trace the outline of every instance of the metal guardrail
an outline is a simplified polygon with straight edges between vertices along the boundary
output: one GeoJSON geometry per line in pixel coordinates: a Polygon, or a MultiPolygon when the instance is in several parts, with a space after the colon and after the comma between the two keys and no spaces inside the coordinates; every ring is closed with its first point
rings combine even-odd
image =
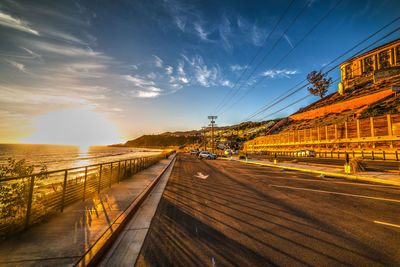
{"type": "Polygon", "coordinates": [[[0,237],[5,237],[28,228],[32,225],[42,221],[50,216],[64,211],[65,207],[79,200],[83,201],[89,196],[98,193],[103,189],[111,187],[112,184],[117,183],[126,178],[152,165],[160,160],[169,156],[172,152],[157,155],[96,164],[79,167],[65,169],[8,178],[0,179],[0,237]]]}

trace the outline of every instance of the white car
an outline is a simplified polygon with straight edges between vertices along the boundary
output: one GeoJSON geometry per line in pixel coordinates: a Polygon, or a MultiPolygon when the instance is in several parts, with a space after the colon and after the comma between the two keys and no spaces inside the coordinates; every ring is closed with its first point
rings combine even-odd
{"type": "Polygon", "coordinates": [[[199,158],[201,159],[205,158],[206,159],[216,159],[217,157],[217,155],[208,151],[202,151],[201,153],[200,151],[199,158]]]}

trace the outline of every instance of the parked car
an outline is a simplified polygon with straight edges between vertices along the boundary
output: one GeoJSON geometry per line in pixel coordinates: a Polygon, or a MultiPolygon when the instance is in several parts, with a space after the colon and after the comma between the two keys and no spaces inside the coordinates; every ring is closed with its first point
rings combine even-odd
{"type": "Polygon", "coordinates": [[[295,151],[294,154],[295,157],[313,157],[315,156],[315,152],[311,150],[297,150],[299,151],[295,151]]]}
{"type": "Polygon", "coordinates": [[[202,151],[201,153],[200,151],[199,158],[201,159],[205,158],[206,159],[216,159],[217,157],[217,155],[208,151],[202,151]]]}

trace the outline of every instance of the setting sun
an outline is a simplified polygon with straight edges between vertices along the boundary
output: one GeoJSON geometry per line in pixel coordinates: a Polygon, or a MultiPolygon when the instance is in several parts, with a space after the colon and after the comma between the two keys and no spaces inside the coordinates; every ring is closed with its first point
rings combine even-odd
{"type": "Polygon", "coordinates": [[[37,131],[27,138],[21,140],[22,143],[76,145],[84,149],[91,145],[104,145],[123,142],[113,124],[109,121],[101,114],[90,111],[83,108],[72,108],[68,109],[57,110],[50,113],[39,116],[32,119],[33,127],[37,131]]]}

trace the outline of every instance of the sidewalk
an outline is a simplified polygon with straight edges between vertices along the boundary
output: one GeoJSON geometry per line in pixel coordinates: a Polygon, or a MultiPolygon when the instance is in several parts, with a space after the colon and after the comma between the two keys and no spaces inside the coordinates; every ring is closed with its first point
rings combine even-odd
{"type": "Polygon", "coordinates": [[[275,164],[272,162],[264,160],[254,160],[250,159],[246,160],[241,160],[233,158],[227,158],[224,160],[232,160],[245,163],[266,166],[288,169],[289,170],[295,170],[315,173],[320,174],[327,176],[338,177],[355,180],[365,181],[378,183],[391,185],[395,185],[400,186],[400,175],[396,174],[387,173],[379,172],[373,172],[369,171],[360,173],[350,174],[346,174],[344,171],[344,167],[334,167],[316,166],[292,163],[284,163],[278,162],[275,164]]]}
{"type": "Polygon", "coordinates": [[[73,265],[77,262],[87,249],[91,247],[112,223],[135,199],[165,168],[173,158],[171,155],[169,159],[165,159],[121,182],[112,186],[111,188],[103,190],[99,195],[95,195],[83,202],[77,202],[67,207],[62,214],[51,219],[47,222],[34,227],[23,233],[0,242],[0,266],[60,266],[73,265]]]}

